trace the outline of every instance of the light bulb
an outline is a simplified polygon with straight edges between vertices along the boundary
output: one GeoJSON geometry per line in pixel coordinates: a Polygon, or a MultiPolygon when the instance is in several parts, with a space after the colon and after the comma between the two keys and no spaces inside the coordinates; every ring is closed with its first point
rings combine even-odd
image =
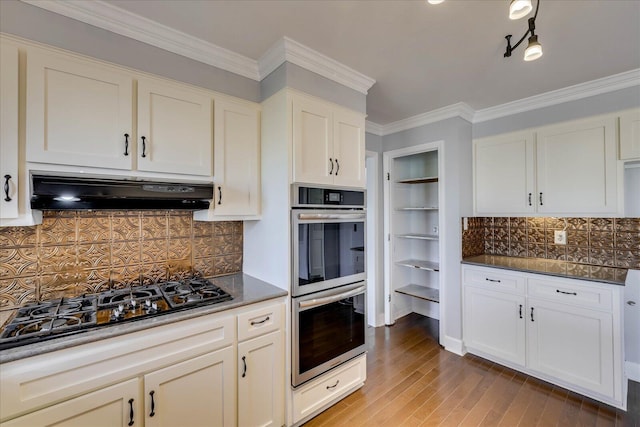
{"type": "Polygon", "coordinates": [[[444,2],[446,0],[427,0],[429,4],[433,4],[434,5],[439,4],[444,2]]]}
{"type": "Polygon", "coordinates": [[[532,5],[531,0],[511,0],[509,11],[509,18],[513,20],[519,19],[525,16],[531,12],[533,8],[532,5]]]}
{"type": "Polygon", "coordinates": [[[534,35],[529,38],[527,47],[524,53],[524,61],[532,61],[541,57],[543,53],[541,44],[537,41],[537,35],[534,35]]]}

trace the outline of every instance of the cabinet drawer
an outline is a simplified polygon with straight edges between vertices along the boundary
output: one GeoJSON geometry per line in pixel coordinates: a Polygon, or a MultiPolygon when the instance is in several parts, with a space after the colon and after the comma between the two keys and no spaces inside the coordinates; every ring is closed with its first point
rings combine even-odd
{"type": "Polygon", "coordinates": [[[242,341],[262,335],[273,331],[278,330],[282,327],[284,304],[279,303],[277,304],[270,304],[260,308],[238,314],[238,341],[242,341]]]}
{"type": "Polygon", "coordinates": [[[294,389],[293,400],[294,422],[296,423],[311,415],[337,399],[344,397],[344,393],[354,390],[358,385],[363,383],[366,379],[366,356],[362,356],[347,363],[326,375],[321,377],[306,384],[295,390],[294,389]]]}
{"type": "Polygon", "coordinates": [[[528,296],[542,298],[552,301],[564,303],[579,306],[593,308],[610,311],[612,310],[612,297],[613,289],[607,289],[605,285],[593,285],[582,282],[573,283],[568,281],[559,281],[536,279],[529,278],[528,281],[528,296]]]}
{"type": "Polygon", "coordinates": [[[520,294],[524,294],[525,290],[525,281],[524,277],[508,274],[503,270],[484,268],[463,268],[463,282],[468,285],[480,286],[484,288],[511,292],[520,294]]]}

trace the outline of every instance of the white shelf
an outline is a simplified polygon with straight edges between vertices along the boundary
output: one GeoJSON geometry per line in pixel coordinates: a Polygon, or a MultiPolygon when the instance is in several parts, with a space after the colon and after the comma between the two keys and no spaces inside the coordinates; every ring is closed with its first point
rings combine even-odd
{"type": "Polygon", "coordinates": [[[411,178],[399,180],[398,179],[397,183],[408,184],[412,184],[431,183],[438,182],[438,177],[436,176],[431,176],[433,177],[427,177],[411,178]]]}
{"type": "Polygon", "coordinates": [[[394,210],[401,211],[436,211],[440,208],[436,207],[399,207],[394,210]]]}
{"type": "Polygon", "coordinates": [[[440,302],[439,297],[439,290],[415,284],[409,284],[409,285],[401,287],[395,290],[396,292],[410,296],[433,302],[438,303],[440,302]]]}
{"type": "Polygon", "coordinates": [[[439,263],[435,262],[422,260],[412,259],[396,261],[397,265],[429,271],[439,271],[439,263]]]}
{"type": "Polygon", "coordinates": [[[430,240],[438,240],[440,236],[436,235],[424,234],[412,233],[409,233],[405,234],[400,234],[396,235],[396,237],[401,238],[411,239],[430,240]]]}

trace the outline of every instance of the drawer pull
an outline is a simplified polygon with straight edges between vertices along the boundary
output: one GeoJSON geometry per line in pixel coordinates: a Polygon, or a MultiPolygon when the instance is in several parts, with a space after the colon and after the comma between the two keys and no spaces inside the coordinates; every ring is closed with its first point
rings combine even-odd
{"type": "Polygon", "coordinates": [[[530,315],[531,317],[531,321],[534,322],[534,309],[535,308],[531,307],[531,311],[530,315]]]}
{"type": "Polygon", "coordinates": [[[250,322],[251,326],[259,325],[264,323],[271,319],[270,318],[268,315],[266,318],[260,321],[252,321],[250,322]]]}
{"type": "Polygon", "coordinates": [[[523,318],[522,309],[523,307],[521,303],[519,306],[519,318],[521,319],[523,318]]]}
{"type": "Polygon", "coordinates": [[[485,278],[486,281],[497,283],[501,283],[501,280],[495,279],[485,278]]]}
{"type": "Polygon", "coordinates": [[[155,402],[154,397],[155,391],[151,390],[149,394],[151,398],[151,411],[149,415],[151,417],[153,417],[155,414],[155,402]]]}
{"type": "Polygon", "coordinates": [[[339,383],[339,380],[336,380],[336,383],[334,385],[330,386],[326,386],[327,391],[328,390],[336,388],[339,383]]]}
{"type": "Polygon", "coordinates": [[[132,426],[134,423],[134,410],[133,405],[134,399],[132,398],[128,401],[130,408],[129,417],[129,421],[128,426],[132,426]]]}
{"type": "Polygon", "coordinates": [[[577,296],[577,293],[575,292],[570,292],[562,291],[557,289],[556,292],[559,293],[567,295],[572,295],[577,296]]]}

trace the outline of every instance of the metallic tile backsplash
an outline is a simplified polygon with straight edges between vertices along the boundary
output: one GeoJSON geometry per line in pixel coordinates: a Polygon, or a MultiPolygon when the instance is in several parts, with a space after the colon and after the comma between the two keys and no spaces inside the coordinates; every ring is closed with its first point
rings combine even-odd
{"type": "Polygon", "coordinates": [[[243,250],[243,222],[194,222],[192,212],[170,211],[101,211],[95,212],[45,211],[42,225],[30,227],[0,227],[0,311],[10,309],[31,301],[98,292],[110,289],[154,283],[159,281],[189,276],[193,273],[209,276],[223,275],[242,271],[243,250]]]}
{"type": "Polygon", "coordinates": [[[479,217],[468,219],[468,230],[462,230],[463,257],[485,254],[521,257],[532,257],[603,266],[640,269],[640,218],[566,218],[544,217],[479,217]],[[554,244],[554,230],[567,230],[567,245],[554,244]]]}

